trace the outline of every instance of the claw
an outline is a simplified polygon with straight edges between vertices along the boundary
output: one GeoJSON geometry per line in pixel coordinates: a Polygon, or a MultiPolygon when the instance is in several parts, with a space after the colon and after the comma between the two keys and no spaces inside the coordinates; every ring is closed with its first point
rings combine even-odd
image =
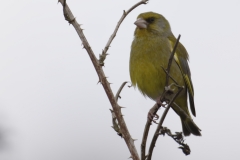
{"type": "Polygon", "coordinates": [[[148,113],[148,119],[150,122],[154,122],[155,124],[159,124],[155,121],[159,119],[159,115],[157,114],[154,115],[153,113],[149,112],[148,113]]]}
{"type": "Polygon", "coordinates": [[[155,114],[155,118],[154,116],[155,120],[157,120],[159,119],[159,115],[157,114],[155,114]]]}

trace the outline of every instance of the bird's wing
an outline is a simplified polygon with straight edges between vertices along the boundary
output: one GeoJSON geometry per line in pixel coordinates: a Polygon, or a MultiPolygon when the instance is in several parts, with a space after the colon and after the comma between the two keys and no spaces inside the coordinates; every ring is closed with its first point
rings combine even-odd
{"type": "MultiPolygon", "coordinates": [[[[189,101],[192,114],[195,116],[196,116],[194,101],[194,90],[193,85],[191,79],[191,74],[190,69],[188,63],[188,54],[184,46],[179,42],[174,56],[174,59],[178,65],[182,73],[185,83],[187,87],[189,97],[189,101]]],[[[176,42],[176,38],[174,36],[170,36],[169,39],[171,45],[173,50],[173,48],[176,42]]]]}

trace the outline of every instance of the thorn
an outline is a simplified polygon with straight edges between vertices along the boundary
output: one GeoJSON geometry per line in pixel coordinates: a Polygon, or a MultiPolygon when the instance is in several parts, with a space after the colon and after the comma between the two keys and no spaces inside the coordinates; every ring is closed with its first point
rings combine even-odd
{"type": "Polygon", "coordinates": [[[100,79],[97,83],[97,84],[101,83],[102,84],[101,80],[100,79]]]}
{"type": "Polygon", "coordinates": [[[107,79],[109,77],[104,77],[107,79]]]}
{"type": "Polygon", "coordinates": [[[133,141],[137,141],[139,139],[132,139],[133,141]]]}
{"type": "Polygon", "coordinates": [[[129,158],[133,159],[133,157],[131,156],[127,159],[131,159],[129,158]]]}
{"type": "Polygon", "coordinates": [[[121,116],[125,116],[123,115],[121,114],[121,116]]]}
{"type": "Polygon", "coordinates": [[[119,107],[122,109],[123,108],[127,108],[125,107],[119,107]]]}
{"type": "Polygon", "coordinates": [[[114,83],[109,83],[108,81],[109,85],[113,84],[114,83]]]}
{"type": "Polygon", "coordinates": [[[121,96],[117,96],[120,98],[121,100],[121,96]]]}

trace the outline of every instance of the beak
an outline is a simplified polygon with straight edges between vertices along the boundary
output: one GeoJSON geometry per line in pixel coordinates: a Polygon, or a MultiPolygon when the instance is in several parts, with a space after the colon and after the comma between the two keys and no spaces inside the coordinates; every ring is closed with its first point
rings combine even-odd
{"type": "Polygon", "coordinates": [[[142,29],[146,29],[148,24],[144,19],[140,18],[138,18],[134,23],[138,28],[142,29]]]}

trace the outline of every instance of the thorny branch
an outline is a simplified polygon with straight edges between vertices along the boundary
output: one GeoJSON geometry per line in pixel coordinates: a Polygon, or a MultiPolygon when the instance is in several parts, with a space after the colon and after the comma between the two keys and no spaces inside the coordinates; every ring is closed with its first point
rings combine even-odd
{"type": "Polygon", "coordinates": [[[121,17],[116,26],[113,33],[110,37],[103,51],[102,50],[102,54],[99,55],[99,62],[101,66],[104,66],[104,61],[107,55],[108,55],[107,52],[109,48],[111,43],[115,37],[118,30],[121,24],[127,15],[134,9],[140,5],[145,4],[147,4],[149,0],[141,0],[129,9],[126,12],[124,9],[123,13],[122,17],[121,17]]]}
{"type": "Polygon", "coordinates": [[[112,115],[112,122],[113,126],[111,126],[117,133],[121,138],[123,136],[121,132],[120,128],[118,124],[116,116],[113,110],[111,108],[110,111],[112,115]]]}
{"type": "MultiPolygon", "coordinates": [[[[117,120],[116,116],[113,110],[111,109],[110,109],[112,116],[112,122],[113,126],[112,127],[117,133],[121,138],[122,136],[122,134],[119,126],[117,120]]],[[[122,90],[124,87],[128,82],[123,82],[115,96],[116,103],[118,100],[118,98],[121,98],[120,94],[122,90]]],[[[121,108],[126,108],[124,107],[118,106],[121,108]]]]}
{"type": "MultiPolygon", "coordinates": [[[[65,19],[71,24],[72,24],[78,34],[80,39],[81,39],[83,46],[86,50],[91,60],[98,75],[99,79],[105,91],[111,104],[119,126],[120,126],[120,131],[126,143],[131,154],[131,158],[134,160],[140,160],[139,156],[135,147],[134,142],[128,130],[125,122],[122,116],[121,109],[116,100],[110,87],[110,86],[102,69],[102,63],[99,62],[95,56],[95,55],[90,46],[84,34],[83,35],[83,30],[78,23],[74,17],[71,11],[66,3],[66,0],[58,0],[63,6],[63,11],[65,19]]],[[[124,14],[117,25],[116,29],[115,29],[113,34],[110,38],[103,52],[105,55],[112,41],[116,34],[121,23],[128,13],[130,13],[133,9],[142,4],[146,4],[149,0],[142,0],[136,4],[132,7],[126,12],[124,12],[124,14]]],[[[102,58],[103,60],[106,58],[102,58]]]]}

